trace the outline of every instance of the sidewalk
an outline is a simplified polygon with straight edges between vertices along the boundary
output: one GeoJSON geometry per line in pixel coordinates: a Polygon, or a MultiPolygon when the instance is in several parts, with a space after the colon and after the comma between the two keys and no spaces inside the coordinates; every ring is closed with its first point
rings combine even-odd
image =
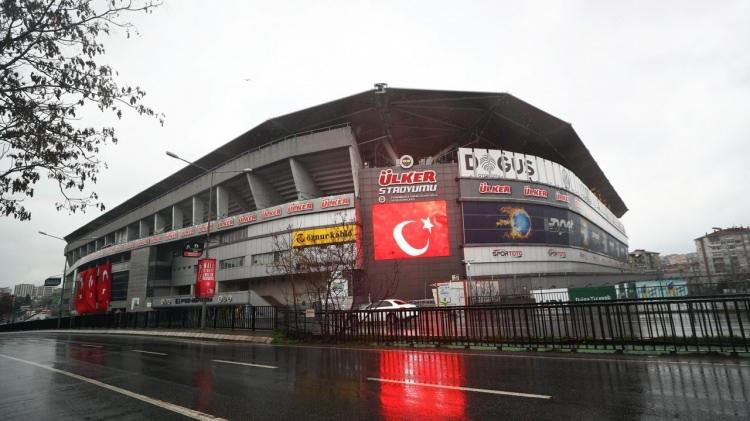
{"type": "Polygon", "coordinates": [[[157,330],[143,329],[56,329],[52,330],[33,330],[10,332],[3,332],[8,334],[17,333],[63,333],[86,334],[110,334],[129,335],[152,336],[205,339],[248,342],[270,344],[273,339],[271,335],[271,331],[239,331],[223,330],[219,331],[213,330],[209,331],[196,329],[161,329],[157,330]]]}

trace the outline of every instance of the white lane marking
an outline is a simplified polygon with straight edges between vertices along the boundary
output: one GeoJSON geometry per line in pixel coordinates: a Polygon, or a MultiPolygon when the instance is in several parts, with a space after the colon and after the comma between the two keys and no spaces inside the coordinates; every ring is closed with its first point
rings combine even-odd
{"type": "Polygon", "coordinates": [[[121,394],[153,405],[197,420],[225,420],[225,419],[170,403],[143,395],[111,385],[89,378],[41,364],[3,354],[0,354],[0,357],[27,364],[44,369],[79,380],[110,390],[121,394]]]}
{"type": "Polygon", "coordinates": [[[428,387],[435,388],[457,390],[484,393],[520,397],[542,399],[551,399],[551,396],[547,395],[543,395],[497,390],[476,388],[453,386],[405,381],[393,380],[378,378],[374,378],[368,377],[367,380],[388,383],[404,384],[404,385],[428,387]]]}
{"type": "Polygon", "coordinates": [[[231,364],[241,365],[248,366],[263,368],[275,369],[279,367],[274,366],[258,364],[239,362],[223,360],[212,360],[213,362],[231,364]]]}
{"type": "Polygon", "coordinates": [[[132,350],[130,351],[141,353],[165,356],[169,354],[158,352],[149,351],[141,350],[132,350]]]}

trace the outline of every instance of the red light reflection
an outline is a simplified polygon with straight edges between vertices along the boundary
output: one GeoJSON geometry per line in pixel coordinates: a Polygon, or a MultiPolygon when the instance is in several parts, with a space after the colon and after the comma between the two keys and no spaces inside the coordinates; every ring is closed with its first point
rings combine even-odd
{"type": "MultiPolygon", "coordinates": [[[[394,383],[380,383],[380,401],[384,418],[389,419],[404,419],[412,414],[435,419],[466,419],[464,391],[394,383]]],[[[464,365],[463,356],[454,354],[394,351],[380,351],[380,362],[379,375],[380,379],[451,386],[462,386],[464,382],[464,365]]]]}
{"type": "Polygon", "coordinates": [[[213,406],[213,402],[212,398],[213,394],[214,377],[212,372],[208,370],[198,370],[193,375],[193,386],[197,389],[194,396],[193,409],[203,412],[211,412],[213,406]]]}
{"type": "Polygon", "coordinates": [[[102,349],[89,347],[85,347],[81,345],[77,344],[71,344],[71,357],[77,360],[89,363],[101,365],[104,361],[104,353],[102,349]]]}

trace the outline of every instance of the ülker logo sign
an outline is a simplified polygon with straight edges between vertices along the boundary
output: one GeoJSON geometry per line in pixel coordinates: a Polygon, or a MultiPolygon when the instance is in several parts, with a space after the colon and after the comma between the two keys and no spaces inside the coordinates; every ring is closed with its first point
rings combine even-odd
{"type": "Polygon", "coordinates": [[[450,255],[446,201],[427,201],[419,202],[373,205],[373,216],[374,252],[376,260],[403,259],[446,256],[450,255]]]}

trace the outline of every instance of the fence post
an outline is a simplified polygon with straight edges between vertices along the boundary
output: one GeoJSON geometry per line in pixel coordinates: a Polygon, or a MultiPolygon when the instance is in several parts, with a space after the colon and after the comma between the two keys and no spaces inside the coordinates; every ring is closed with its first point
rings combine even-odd
{"type": "Polygon", "coordinates": [[[256,321],[256,316],[257,308],[256,306],[252,306],[251,328],[252,331],[255,331],[256,321]]]}

